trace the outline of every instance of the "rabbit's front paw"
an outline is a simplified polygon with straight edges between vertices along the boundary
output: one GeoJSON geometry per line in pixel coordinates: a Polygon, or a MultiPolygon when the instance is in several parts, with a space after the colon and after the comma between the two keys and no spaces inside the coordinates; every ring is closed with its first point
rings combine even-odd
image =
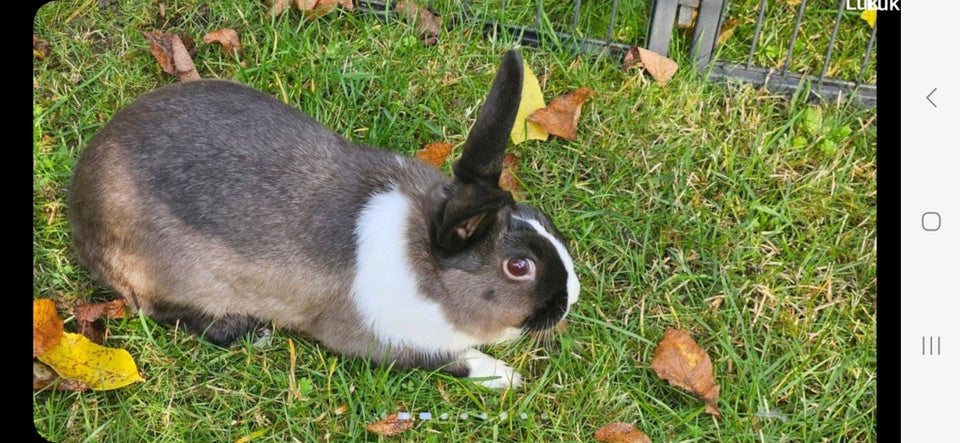
{"type": "Polygon", "coordinates": [[[495,389],[507,389],[520,387],[522,383],[522,378],[519,373],[504,362],[475,349],[470,349],[464,353],[463,359],[469,368],[469,377],[479,379],[478,383],[488,388],[495,389]]]}

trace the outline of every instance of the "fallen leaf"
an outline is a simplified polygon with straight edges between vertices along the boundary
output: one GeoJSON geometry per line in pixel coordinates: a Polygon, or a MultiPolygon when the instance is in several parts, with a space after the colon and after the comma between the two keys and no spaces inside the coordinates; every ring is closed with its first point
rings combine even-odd
{"type": "Polygon", "coordinates": [[[297,7],[304,15],[308,20],[315,20],[335,10],[338,4],[338,0],[296,0],[297,7]]]}
{"type": "Polygon", "coordinates": [[[572,141],[576,141],[576,131],[581,112],[582,104],[595,93],[590,87],[580,87],[570,94],[554,99],[546,108],[537,110],[527,117],[527,121],[537,123],[549,134],[559,136],[572,141]]]}
{"type": "Polygon", "coordinates": [[[444,164],[454,145],[453,143],[445,142],[433,142],[428,144],[422,149],[415,153],[415,157],[435,167],[439,167],[444,164]]]}
{"type": "Polygon", "coordinates": [[[504,158],[502,170],[499,181],[499,187],[504,190],[509,192],[515,195],[521,191],[521,186],[516,176],[519,163],[519,161],[515,155],[511,153],[507,153],[504,158]]]}
{"type": "Polygon", "coordinates": [[[210,32],[203,37],[203,42],[206,44],[217,43],[221,45],[223,54],[232,55],[242,49],[242,46],[237,31],[229,28],[223,28],[218,30],[210,32]]]}
{"type": "Polygon", "coordinates": [[[605,443],[651,443],[651,439],[644,433],[631,424],[622,422],[616,422],[607,425],[596,431],[594,437],[598,440],[605,443]]]}
{"type": "Polygon", "coordinates": [[[877,14],[877,10],[866,9],[861,13],[860,18],[867,22],[872,29],[875,25],[877,14]]]}
{"type": "Polygon", "coordinates": [[[49,385],[55,381],[58,375],[48,366],[35,360],[33,363],[33,390],[39,390],[49,385]]]}
{"type": "Polygon", "coordinates": [[[292,0],[271,0],[270,5],[271,13],[274,17],[278,16],[287,10],[290,6],[292,0]]]}
{"type": "Polygon", "coordinates": [[[94,390],[106,390],[119,388],[143,380],[132,357],[126,350],[104,347],[96,344],[80,334],[64,333],[62,340],[54,347],[37,357],[57,372],[61,377],[86,383],[94,390]]]}
{"type": "Polygon", "coordinates": [[[426,46],[432,46],[436,44],[442,27],[442,23],[440,17],[434,15],[429,9],[421,7],[413,1],[408,0],[398,2],[395,7],[395,11],[406,20],[415,24],[420,40],[426,46]]]}
{"type": "Polygon", "coordinates": [[[116,299],[108,302],[80,304],[74,307],[74,316],[78,322],[92,322],[102,318],[117,319],[122,319],[128,316],[127,306],[124,299],[116,299]]]}
{"type": "Polygon", "coordinates": [[[41,59],[45,59],[48,55],[50,51],[49,44],[45,40],[39,39],[35,34],[33,37],[33,51],[34,57],[41,59]]]}
{"type": "Polygon", "coordinates": [[[681,329],[667,328],[664,337],[656,349],[651,365],[659,377],[668,381],[671,386],[679,387],[698,396],[702,400],[707,403],[706,412],[719,417],[720,413],[716,406],[719,396],[719,387],[713,379],[711,360],[707,354],[690,336],[687,331],[681,329]]]}
{"type": "Polygon", "coordinates": [[[639,47],[632,47],[627,53],[624,58],[623,69],[628,70],[635,68],[642,68],[656,81],[662,86],[675,74],[678,69],[678,64],[674,61],[667,57],[652,51],[639,47]]]}
{"type": "Polygon", "coordinates": [[[74,307],[74,315],[77,322],[78,332],[86,337],[95,343],[100,344],[104,343],[106,332],[104,323],[100,320],[104,318],[117,319],[125,318],[127,315],[126,302],[122,299],[117,299],[109,302],[99,303],[81,304],[74,307]]]}
{"type": "Polygon", "coordinates": [[[168,73],[176,76],[182,81],[196,80],[200,78],[185,44],[178,35],[174,33],[152,32],[143,32],[143,34],[150,42],[151,53],[161,66],[164,71],[168,73]]]}
{"type": "Polygon", "coordinates": [[[720,32],[718,35],[716,45],[718,46],[723,44],[731,36],[737,27],[738,21],[736,17],[731,17],[722,24],[720,32]]]}
{"type": "Polygon", "coordinates": [[[535,110],[545,108],[546,104],[537,77],[530,67],[524,62],[524,69],[521,99],[514,125],[511,132],[511,139],[515,145],[527,140],[547,140],[548,135],[539,124],[529,122],[527,119],[535,110]]]}
{"type": "Polygon", "coordinates": [[[35,299],[33,303],[33,321],[34,325],[33,338],[33,347],[34,357],[41,355],[57,345],[61,340],[64,333],[62,318],[58,315],[54,301],[47,299],[35,299]]]}
{"type": "Polygon", "coordinates": [[[414,424],[413,419],[399,419],[397,413],[394,413],[379,421],[371,424],[366,425],[366,429],[377,434],[385,436],[395,436],[412,428],[414,424]]]}

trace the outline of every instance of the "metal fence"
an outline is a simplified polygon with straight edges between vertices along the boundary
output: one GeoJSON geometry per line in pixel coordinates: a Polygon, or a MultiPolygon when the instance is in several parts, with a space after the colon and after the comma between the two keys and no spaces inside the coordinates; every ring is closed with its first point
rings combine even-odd
{"type": "MultiPolygon", "coordinates": [[[[664,55],[689,57],[688,61],[711,80],[732,80],[749,83],[776,93],[791,94],[808,89],[810,99],[830,100],[847,99],[866,107],[876,106],[876,22],[868,24],[860,18],[860,12],[847,10],[847,0],[747,0],[738,2],[723,0],[596,0],[585,2],[581,0],[462,0],[455,26],[480,26],[485,32],[506,34],[524,45],[568,50],[583,54],[604,55],[621,60],[631,47],[641,46],[664,55]]],[[[390,15],[390,2],[359,0],[360,9],[384,16],[390,15]]]]}

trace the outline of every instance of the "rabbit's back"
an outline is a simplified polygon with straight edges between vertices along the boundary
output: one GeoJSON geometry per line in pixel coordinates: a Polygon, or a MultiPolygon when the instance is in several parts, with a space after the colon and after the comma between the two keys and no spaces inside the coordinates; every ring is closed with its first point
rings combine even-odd
{"type": "MultiPolygon", "coordinates": [[[[92,273],[156,317],[195,310],[211,316],[238,312],[281,321],[295,327],[317,323],[318,305],[349,311],[353,308],[345,300],[355,267],[355,221],[371,196],[397,187],[411,193],[429,193],[445,184],[446,177],[426,166],[389,152],[349,142],[298,111],[265,94],[228,81],[202,80],[172,85],[150,93],[121,111],[89,144],[77,164],[69,202],[76,254],[92,273]]],[[[323,327],[351,329],[334,323],[356,321],[354,312],[337,312],[323,327]]]]}

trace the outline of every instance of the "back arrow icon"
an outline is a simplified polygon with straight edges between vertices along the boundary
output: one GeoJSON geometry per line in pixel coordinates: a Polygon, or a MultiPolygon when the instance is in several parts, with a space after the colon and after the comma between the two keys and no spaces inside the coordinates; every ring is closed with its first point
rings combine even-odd
{"type": "Polygon", "coordinates": [[[934,88],[926,97],[927,100],[935,107],[937,107],[936,103],[933,102],[930,97],[936,92],[937,88],[934,88]]]}

